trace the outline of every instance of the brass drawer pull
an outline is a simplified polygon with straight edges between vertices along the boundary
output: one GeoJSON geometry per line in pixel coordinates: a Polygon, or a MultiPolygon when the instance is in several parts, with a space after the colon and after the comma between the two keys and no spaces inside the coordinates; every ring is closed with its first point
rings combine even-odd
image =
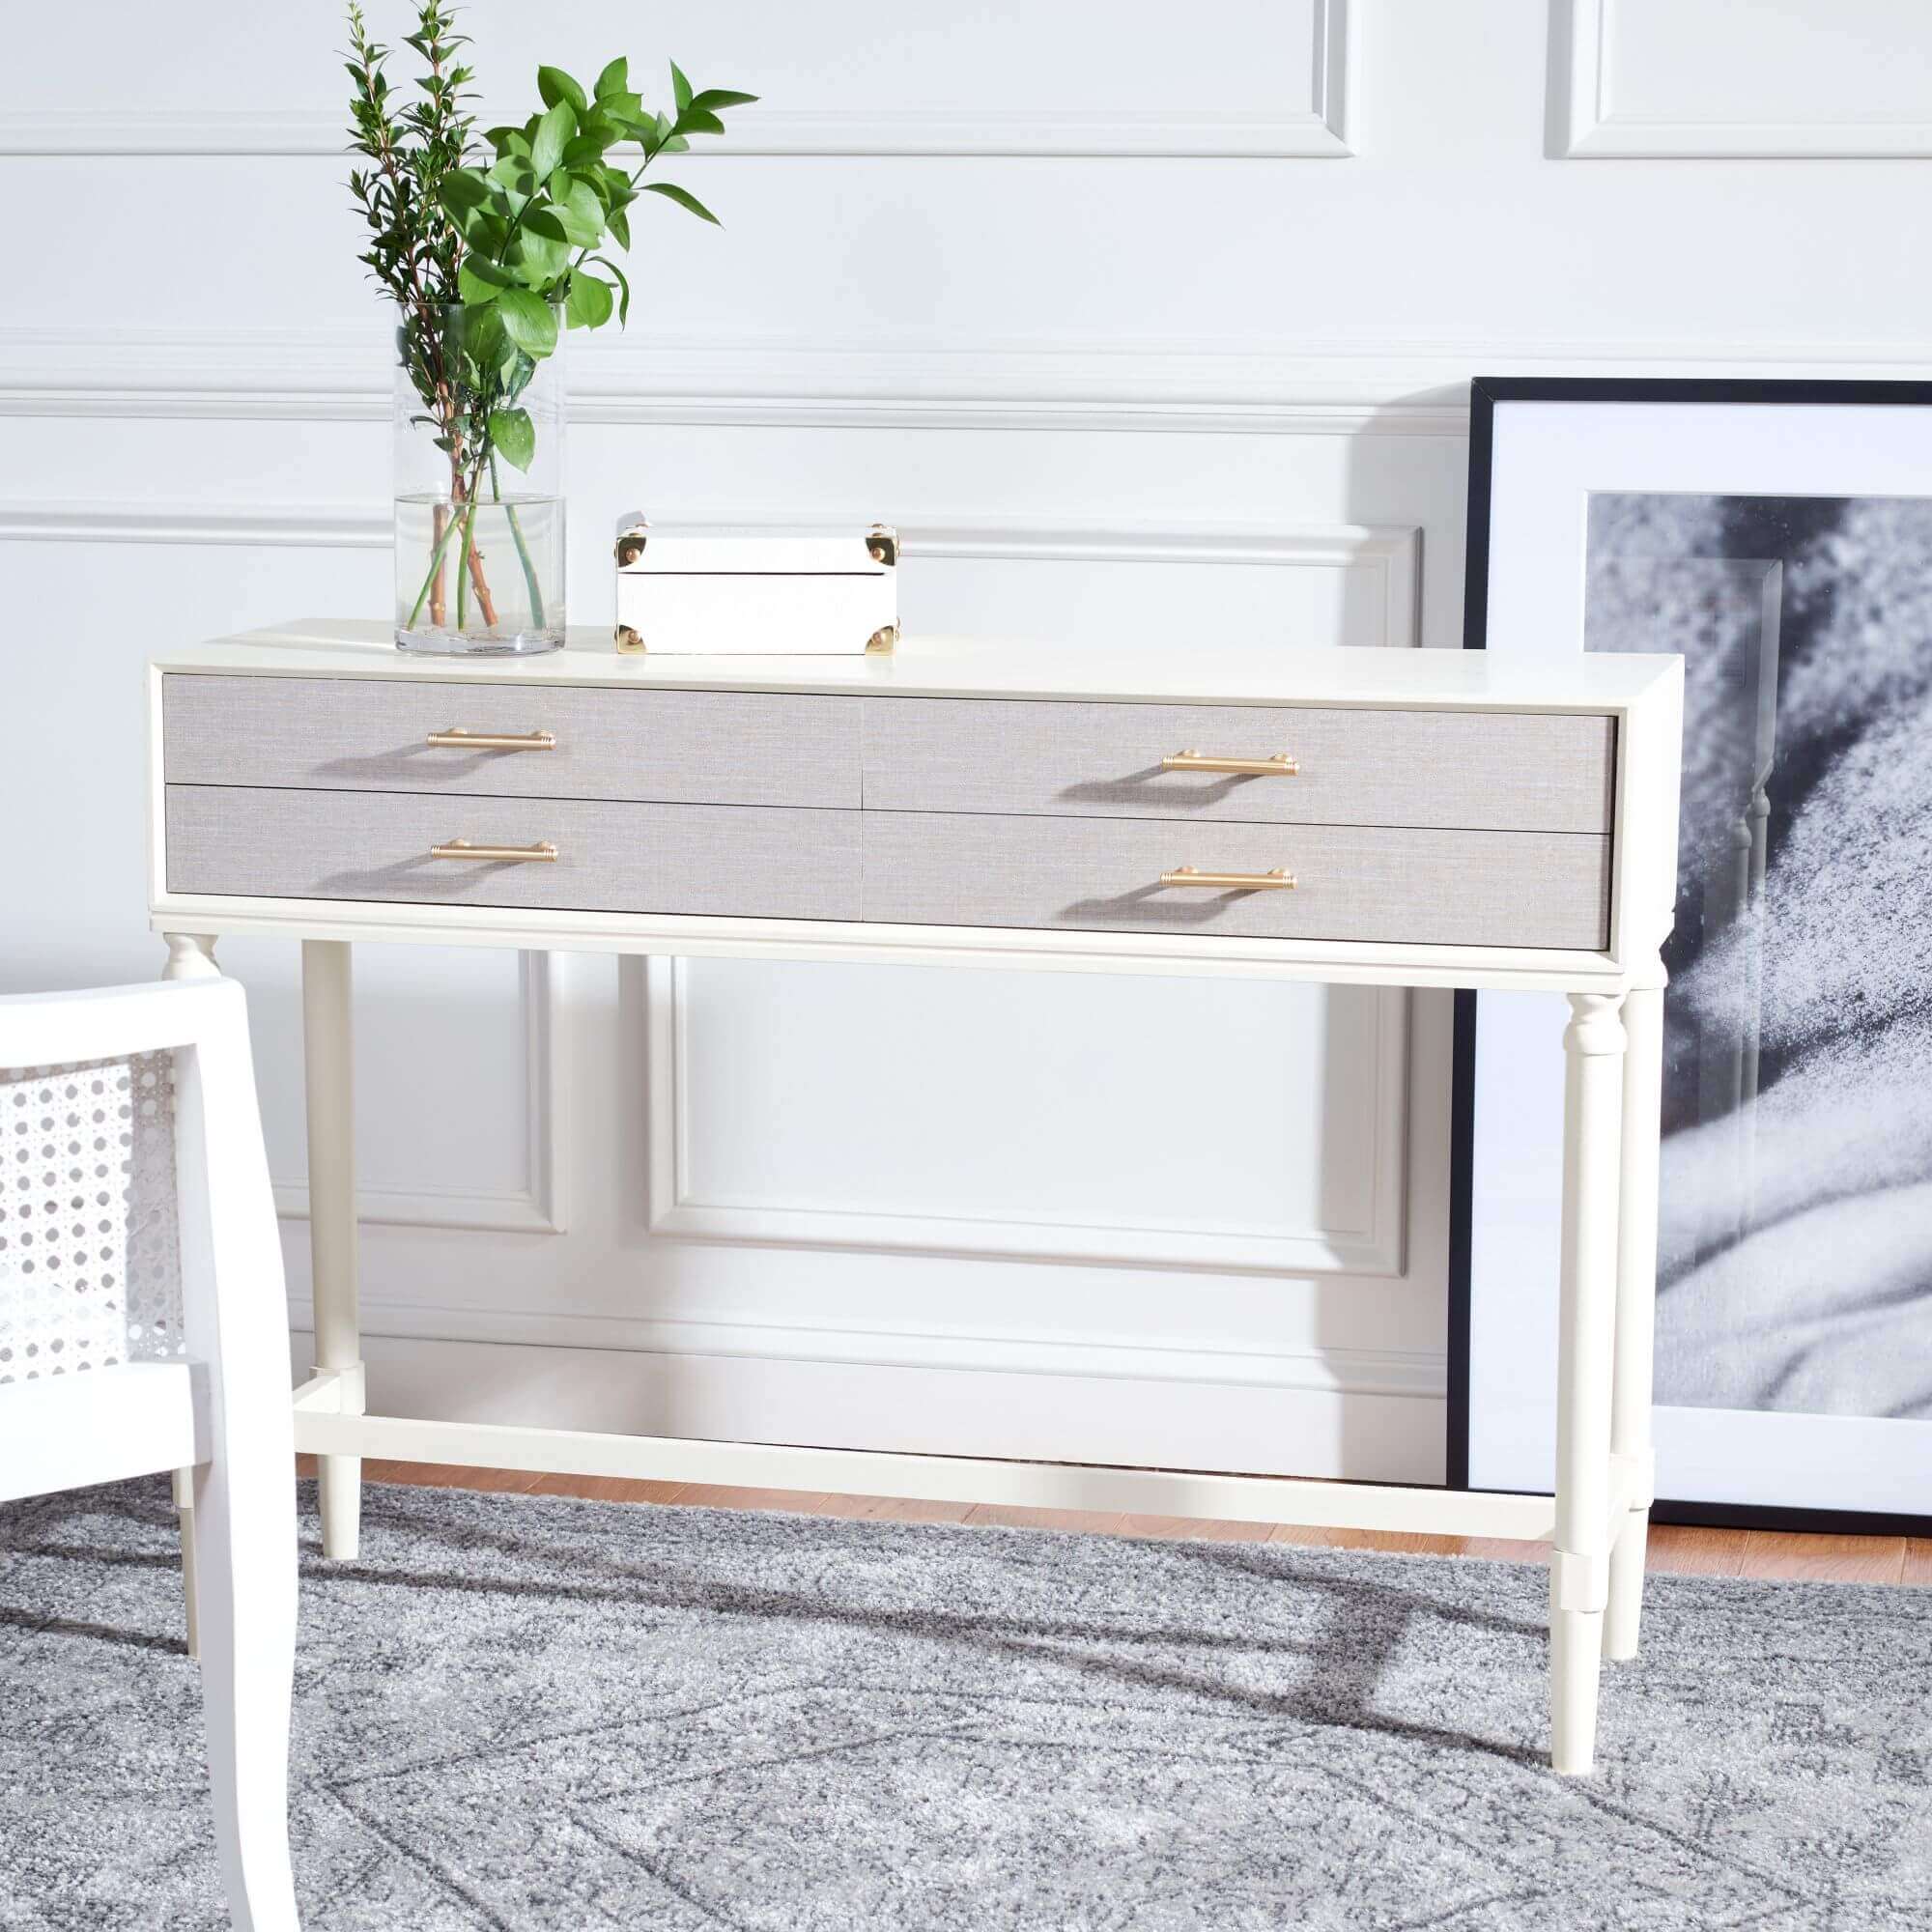
{"type": "Polygon", "coordinates": [[[1205,872],[1191,867],[1182,867],[1160,874],[1159,884],[1163,887],[1191,887],[1236,891],[1259,890],[1293,890],[1297,886],[1295,876],[1283,868],[1261,873],[1205,872]]]}
{"type": "Polygon", "coordinates": [[[452,726],[448,729],[429,732],[426,745],[437,748],[498,751],[547,751],[555,749],[556,741],[554,734],[547,729],[523,734],[478,733],[452,726]]]}
{"type": "Polygon", "coordinates": [[[1299,771],[1298,760],[1286,753],[1267,758],[1243,758],[1206,756],[1191,749],[1161,758],[1162,771],[1210,772],[1245,776],[1296,776],[1299,771]]]}
{"type": "Polygon", "coordinates": [[[559,858],[556,844],[547,840],[526,847],[474,844],[462,838],[431,847],[430,858],[437,860],[462,860],[498,862],[554,862],[559,858]]]}

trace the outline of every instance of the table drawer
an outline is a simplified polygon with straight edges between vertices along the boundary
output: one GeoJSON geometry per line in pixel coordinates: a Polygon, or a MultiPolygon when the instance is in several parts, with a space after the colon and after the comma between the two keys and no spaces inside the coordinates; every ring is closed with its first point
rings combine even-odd
{"type": "Polygon", "coordinates": [[[1279,828],[1247,824],[1191,827],[1157,821],[1080,821],[993,814],[865,812],[865,917],[882,923],[990,925],[1400,943],[1597,950],[1607,944],[1610,840],[1593,835],[1330,826],[1279,828]],[[1204,873],[1293,873],[1295,889],[1231,890],[1160,884],[1161,874],[1188,867],[1204,873]]]}
{"type": "Polygon", "coordinates": [[[1604,834],[1609,830],[1614,768],[1614,722],[1607,716],[879,697],[863,699],[865,800],[867,807],[900,810],[1304,824],[1384,825],[1604,834]],[[1299,766],[1293,777],[1161,770],[1162,757],[1183,752],[1251,760],[1288,753],[1299,766]]]}
{"type": "Polygon", "coordinates": [[[162,680],[163,763],[168,782],[327,789],[856,809],[860,803],[860,699],[838,696],[579,688],[523,682],[496,687],[475,682],[230,676],[171,673],[162,680]],[[553,736],[551,748],[522,750],[430,746],[428,736],[453,727],[474,733],[553,736]]]}
{"type": "Polygon", "coordinates": [[[861,847],[857,811],[712,807],[574,800],[442,799],[407,794],[170,785],[166,795],[167,887],[171,893],[618,912],[646,912],[819,920],[857,920],[861,915],[861,847]],[[547,840],[557,848],[554,862],[435,859],[431,847],[451,842],[525,848],[547,840]]]}

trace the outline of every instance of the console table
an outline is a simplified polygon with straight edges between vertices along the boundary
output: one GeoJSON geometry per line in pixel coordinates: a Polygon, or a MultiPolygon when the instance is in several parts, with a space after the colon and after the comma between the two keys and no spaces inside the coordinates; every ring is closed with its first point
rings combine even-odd
{"type": "Polygon", "coordinates": [[[1561,1773],[1591,1767],[1600,1659],[1635,1654],[1651,1482],[1650,1409],[1663,939],[1674,900],[1682,675],[1679,659],[1600,656],[1534,668],[1463,652],[1291,649],[1256,640],[1084,652],[979,639],[906,639],[891,657],[700,659],[622,655],[588,632],[546,658],[434,661],[397,655],[383,626],[310,621],[213,643],[151,668],[152,924],[168,939],[172,977],[213,974],[215,937],[244,932],[301,940],[317,1371],[295,1394],[297,1445],[319,1455],[325,1551],[355,1554],[361,1457],[1551,1541],[1552,1761],[1561,1773]],[[1555,1497],[621,1435],[368,1414],[358,1322],[351,1083],[351,945],[359,941],[1218,976],[1567,993],[1566,1088],[1555,1497]]]}

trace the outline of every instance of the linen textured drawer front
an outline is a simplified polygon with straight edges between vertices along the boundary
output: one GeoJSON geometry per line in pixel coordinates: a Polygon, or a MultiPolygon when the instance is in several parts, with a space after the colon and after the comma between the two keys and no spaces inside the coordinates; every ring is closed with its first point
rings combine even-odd
{"type": "Polygon", "coordinates": [[[411,794],[346,793],[174,785],[165,795],[168,891],[249,896],[827,920],[859,919],[861,857],[857,811],[704,807],[570,800],[436,799],[411,794]],[[510,848],[554,843],[557,858],[549,862],[431,857],[431,847],[457,841],[510,848]]]}
{"type": "Polygon", "coordinates": [[[1603,834],[1609,830],[1614,762],[1614,720],[1597,715],[870,697],[864,700],[865,804],[881,809],[1290,823],[1373,824],[1603,834]],[[1185,752],[1215,757],[1267,760],[1285,753],[1297,763],[1293,776],[1162,770],[1162,757],[1185,752]]]}
{"type": "Polygon", "coordinates": [[[697,803],[857,808],[860,802],[859,699],[833,696],[565,687],[554,684],[167,674],[163,683],[163,765],[168,782],[697,803]],[[551,733],[554,747],[525,750],[430,746],[428,736],[450,729],[515,736],[551,733]]]}
{"type": "Polygon", "coordinates": [[[867,921],[1400,943],[1596,950],[1606,944],[1610,840],[1591,835],[1340,827],[1183,826],[1158,821],[1108,821],[866,811],[865,915],[867,921]],[[1189,867],[1201,873],[1293,874],[1294,889],[1161,885],[1161,875],[1189,867]]]}

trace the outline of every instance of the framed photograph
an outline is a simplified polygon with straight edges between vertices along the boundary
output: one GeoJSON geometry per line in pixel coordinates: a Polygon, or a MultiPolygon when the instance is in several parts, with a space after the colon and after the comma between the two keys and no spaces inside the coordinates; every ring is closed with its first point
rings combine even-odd
{"type": "MultiPolygon", "coordinates": [[[[1932,384],[1481,380],[1473,386],[1465,646],[1527,656],[1592,650],[1681,652],[1688,679],[1676,929],[1668,945],[1656,1388],[1659,1520],[1932,1534],[1932,384]]],[[[1548,1366],[1554,1348],[1562,1094],[1548,1043],[1564,1024],[1560,997],[1488,993],[1458,995],[1452,1233],[1449,1478],[1453,1487],[1546,1492],[1551,1486],[1554,1428],[1548,1366]]]]}

